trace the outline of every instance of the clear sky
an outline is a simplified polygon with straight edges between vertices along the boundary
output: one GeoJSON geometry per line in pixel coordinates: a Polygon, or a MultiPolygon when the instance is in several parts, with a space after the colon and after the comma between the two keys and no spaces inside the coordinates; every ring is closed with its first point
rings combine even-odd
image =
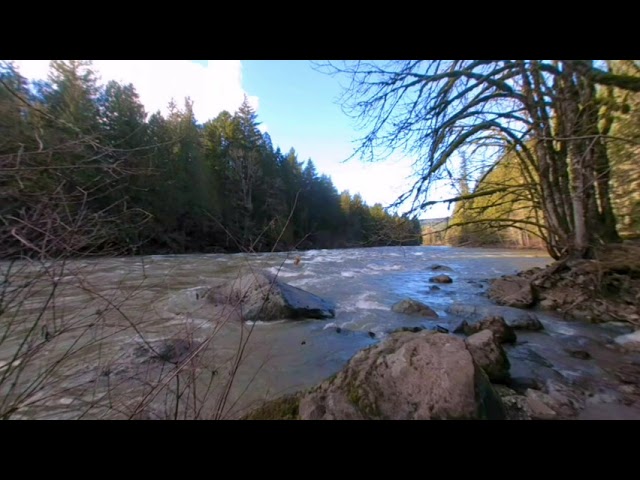
{"type": "MultiPolygon", "coordinates": [[[[194,100],[194,111],[199,122],[204,122],[224,109],[234,112],[247,94],[258,115],[262,130],[269,133],[274,144],[286,152],[294,146],[300,160],[312,159],[319,172],[329,175],[339,191],[359,192],[369,205],[379,202],[386,206],[411,186],[411,169],[409,159],[366,164],[358,159],[342,162],[353,153],[354,142],[360,135],[351,119],[344,114],[336,102],[341,90],[337,79],[314,70],[309,61],[247,61],[175,60],[131,61],[95,60],[94,65],[103,83],[111,79],[134,83],[147,112],[166,111],[166,106],[173,97],[180,104],[184,97],[189,96],[194,100]]],[[[48,70],[48,61],[17,61],[22,74],[30,79],[45,78],[48,70]]],[[[438,206],[421,214],[421,218],[448,216],[447,206],[438,206]]]]}

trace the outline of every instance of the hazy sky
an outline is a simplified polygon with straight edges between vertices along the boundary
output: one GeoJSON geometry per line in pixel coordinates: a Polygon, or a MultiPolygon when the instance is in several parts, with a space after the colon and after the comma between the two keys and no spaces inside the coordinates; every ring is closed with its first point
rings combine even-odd
{"type": "MultiPolygon", "coordinates": [[[[351,154],[360,132],[356,131],[352,120],[343,113],[337,101],[340,90],[339,82],[333,77],[314,71],[309,61],[269,61],[162,60],[136,61],[94,60],[94,66],[103,84],[112,79],[134,84],[148,113],[160,110],[164,113],[167,105],[173,97],[180,106],[184,97],[190,96],[194,102],[194,112],[199,122],[204,122],[226,109],[232,112],[238,108],[246,94],[257,112],[262,131],[268,131],[274,144],[286,152],[294,146],[300,160],[313,159],[319,172],[329,174],[339,191],[347,189],[353,193],[360,192],[366,202],[372,205],[377,202],[387,205],[411,186],[410,159],[367,164],[357,159],[343,163],[351,154]]],[[[23,76],[31,79],[46,78],[49,61],[16,61],[23,76]]],[[[419,217],[441,217],[449,214],[445,206],[436,206],[419,217]]]]}

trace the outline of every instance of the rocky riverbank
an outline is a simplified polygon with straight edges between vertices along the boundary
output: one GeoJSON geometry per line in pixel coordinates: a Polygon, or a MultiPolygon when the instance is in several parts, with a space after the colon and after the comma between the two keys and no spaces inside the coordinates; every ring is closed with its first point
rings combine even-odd
{"type": "Polygon", "coordinates": [[[489,298],[498,304],[521,308],[539,307],[544,310],[550,310],[561,314],[568,319],[599,323],[614,321],[623,321],[640,328],[640,244],[635,243],[610,246],[600,251],[593,260],[573,260],[556,262],[544,269],[536,268],[525,271],[513,276],[505,276],[494,281],[489,290],[489,298]]]}
{"type": "MultiPolygon", "coordinates": [[[[640,319],[640,246],[624,245],[601,251],[598,259],[555,263],[544,269],[538,268],[494,280],[488,290],[488,297],[500,306],[451,304],[446,312],[464,320],[447,329],[405,329],[356,354],[339,373],[313,388],[268,402],[244,418],[251,419],[509,419],[518,420],[545,419],[640,419],[640,335],[633,331],[640,319]],[[563,335],[557,335],[563,326],[553,325],[548,333],[536,314],[539,309],[561,313],[568,322],[563,335]]],[[[392,306],[395,311],[414,316],[432,316],[429,306],[407,299],[392,306]]]]}

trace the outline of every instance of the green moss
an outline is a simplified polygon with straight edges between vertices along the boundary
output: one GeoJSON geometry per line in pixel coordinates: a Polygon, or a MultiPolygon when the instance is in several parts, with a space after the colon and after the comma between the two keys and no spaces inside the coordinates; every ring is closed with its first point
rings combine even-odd
{"type": "Polygon", "coordinates": [[[382,419],[383,415],[375,401],[371,402],[353,382],[350,382],[347,387],[347,397],[350,403],[367,419],[382,419]]]}
{"type": "Polygon", "coordinates": [[[300,394],[288,395],[272,401],[267,402],[243,418],[246,420],[299,420],[299,412],[300,394]]]}

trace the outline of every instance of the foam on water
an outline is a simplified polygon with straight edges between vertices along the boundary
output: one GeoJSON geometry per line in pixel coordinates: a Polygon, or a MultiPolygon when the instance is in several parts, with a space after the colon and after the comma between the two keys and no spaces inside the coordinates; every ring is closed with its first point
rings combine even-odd
{"type": "Polygon", "coordinates": [[[299,271],[293,271],[273,266],[273,267],[268,268],[267,271],[279,277],[292,277],[299,276],[303,273],[299,271]]]}
{"type": "Polygon", "coordinates": [[[353,312],[359,310],[389,310],[389,307],[369,298],[372,296],[376,296],[376,292],[365,292],[353,298],[351,298],[345,302],[339,305],[339,310],[347,312],[353,312]]]}
{"type": "Polygon", "coordinates": [[[375,272],[396,271],[402,270],[404,268],[402,265],[394,264],[390,265],[368,264],[367,268],[374,271],[375,272]]]}
{"type": "Polygon", "coordinates": [[[264,321],[257,321],[245,320],[244,324],[251,327],[252,326],[268,326],[281,324],[290,322],[292,320],[288,319],[280,319],[282,320],[264,321]]]}

